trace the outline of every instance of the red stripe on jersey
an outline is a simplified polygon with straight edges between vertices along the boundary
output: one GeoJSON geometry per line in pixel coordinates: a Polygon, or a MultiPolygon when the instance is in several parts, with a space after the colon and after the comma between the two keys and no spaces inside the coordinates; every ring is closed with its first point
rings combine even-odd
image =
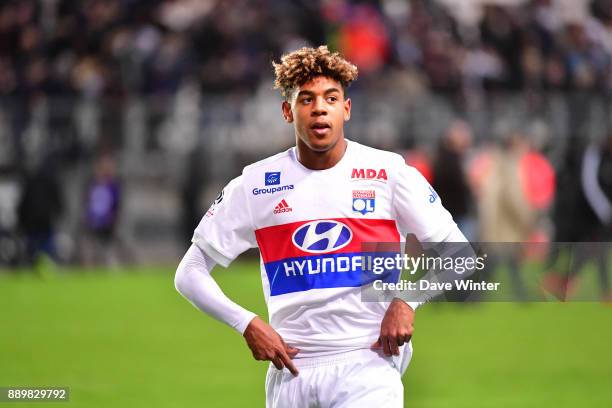
{"type": "MultiPolygon", "coordinates": [[[[304,251],[296,246],[292,240],[293,234],[302,226],[314,220],[303,221],[267,227],[256,230],[255,233],[264,263],[290,258],[316,255],[318,254],[304,251]]],[[[346,225],[352,231],[352,237],[349,244],[337,250],[325,252],[325,254],[348,253],[362,252],[362,243],[385,242],[399,242],[400,237],[394,220],[347,218],[334,218],[332,219],[321,219],[325,221],[337,221],[346,225]]]]}

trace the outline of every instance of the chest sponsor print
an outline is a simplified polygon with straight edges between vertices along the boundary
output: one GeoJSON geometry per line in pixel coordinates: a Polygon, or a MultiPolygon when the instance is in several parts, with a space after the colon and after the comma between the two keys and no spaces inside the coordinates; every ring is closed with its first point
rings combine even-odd
{"type": "MultiPolygon", "coordinates": [[[[263,228],[255,231],[269,283],[271,296],[316,289],[346,287],[359,287],[377,279],[392,282],[397,280],[400,272],[391,270],[381,275],[366,271],[363,258],[371,254],[363,250],[362,244],[369,242],[399,242],[399,235],[394,221],[356,218],[338,218],[296,222],[263,228]]],[[[385,256],[386,253],[375,252],[376,257],[385,256]]],[[[389,252],[387,256],[395,256],[398,252],[389,252]]]]}

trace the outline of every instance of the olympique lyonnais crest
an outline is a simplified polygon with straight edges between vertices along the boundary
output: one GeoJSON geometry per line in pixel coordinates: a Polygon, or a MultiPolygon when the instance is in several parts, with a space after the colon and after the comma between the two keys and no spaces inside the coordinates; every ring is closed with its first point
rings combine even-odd
{"type": "Polygon", "coordinates": [[[375,190],[353,190],[352,197],[353,195],[352,203],[352,207],[353,211],[358,212],[364,215],[375,211],[375,190]]]}

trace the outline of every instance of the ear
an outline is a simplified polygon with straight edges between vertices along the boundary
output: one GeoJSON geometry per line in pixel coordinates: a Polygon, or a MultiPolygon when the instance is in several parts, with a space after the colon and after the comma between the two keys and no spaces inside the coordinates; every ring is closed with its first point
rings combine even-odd
{"type": "Polygon", "coordinates": [[[291,105],[286,101],[285,100],[282,104],[282,110],[283,116],[286,122],[288,123],[292,123],[293,121],[293,114],[291,109],[291,105]]]}
{"type": "Polygon", "coordinates": [[[348,121],[350,120],[351,110],[351,100],[350,98],[346,98],[344,102],[344,121],[348,121]]]}

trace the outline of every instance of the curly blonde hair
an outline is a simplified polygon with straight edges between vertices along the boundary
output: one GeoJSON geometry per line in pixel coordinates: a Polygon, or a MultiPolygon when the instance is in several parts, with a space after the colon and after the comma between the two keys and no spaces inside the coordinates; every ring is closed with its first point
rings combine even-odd
{"type": "Polygon", "coordinates": [[[305,47],[282,56],[280,63],[272,62],[275,72],[275,76],[274,89],[281,89],[281,94],[285,99],[289,99],[292,91],[318,76],[326,76],[339,82],[345,91],[353,80],[357,80],[358,72],[357,67],[346,60],[337,52],[331,53],[326,45],[315,48],[305,47]]]}

